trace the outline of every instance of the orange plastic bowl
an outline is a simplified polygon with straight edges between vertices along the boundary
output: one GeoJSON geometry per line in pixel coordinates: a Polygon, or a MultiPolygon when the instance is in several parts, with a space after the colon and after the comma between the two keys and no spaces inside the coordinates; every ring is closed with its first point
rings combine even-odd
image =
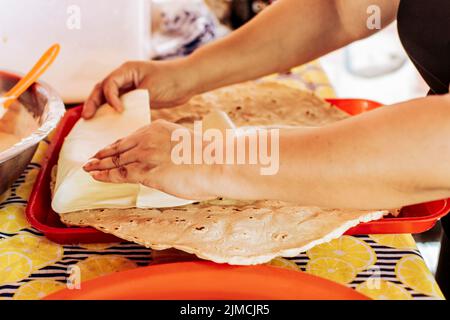
{"type": "Polygon", "coordinates": [[[66,289],[53,294],[44,299],[48,300],[368,300],[368,298],[352,289],[328,280],[301,272],[288,270],[269,266],[234,266],[204,262],[185,262],[144,267],[109,275],[82,283],[80,290],[72,290],[66,289]]]}

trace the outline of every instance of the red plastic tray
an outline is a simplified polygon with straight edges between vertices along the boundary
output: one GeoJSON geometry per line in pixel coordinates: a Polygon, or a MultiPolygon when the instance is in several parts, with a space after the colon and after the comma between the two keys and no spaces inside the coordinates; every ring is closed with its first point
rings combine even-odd
{"type": "MultiPolygon", "coordinates": [[[[51,209],[51,197],[50,184],[52,167],[57,163],[60,150],[64,139],[81,116],[81,107],[77,107],[66,112],[56,131],[31,194],[26,211],[27,218],[32,226],[45,234],[48,239],[61,244],[96,243],[122,241],[113,235],[103,233],[93,228],[66,227],[60,220],[58,215],[51,209]]],[[[436,222],[450,211],[450,200],[440,200],[403,208],[398,217],[389,217],[376,221],[360,224],[346,232],[351,235],[360,234],[386,234],[409,233],[420,233],[428,230],[433,227],[436,222]]],[[[373,101],[354,99],[328,99],[329,102],[352,115],[372,110],[382,105],[373,101]]]]}

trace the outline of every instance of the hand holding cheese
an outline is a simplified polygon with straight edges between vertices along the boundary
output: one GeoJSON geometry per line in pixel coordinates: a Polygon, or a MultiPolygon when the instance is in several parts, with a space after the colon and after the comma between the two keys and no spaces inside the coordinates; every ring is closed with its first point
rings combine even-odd
{"type": "MultiPolygon", "coordinates": [[[[94,179],[104,182],[121,183],[138,183],[186,199],[206,200],[215,198],[217,195],[212,194],[210,184],[218,180],[214,178],[217,166],[213,165],[185,164],[175,164],[170,156],[175,143],[171,142],[172,132],[177,129],[188,130],[188,129],[166,121],[158,120],[144,127],[127,137],[122,139],[98,152],[93,159],[84,166],[85,170],[89,172],[94,179]]],[[[191,130],[191,136],[195,134],[191,130]]]]}
{"type": "MultiPolygon", "coordinates": [[[[92,120],[80,119],[66,138],[59,157],[56,183],[52,206],[57,213],[64,213],[88,209],[109,208],[156,208],[182,206],[195,201],[186,199],[196,199],[200,200],[213,198],[209,184],[214,182],[215,166],[183,165],[175,165],[171,160],[171,152],[172,148],[171,133],[178,128],[188,129],[165,121],[156,121],[150,125],[150,113],[148,90],[135,90],[121,97],[124,110],[121,114],[108,105],[103,105],[92,120]],[[97,159],[90,159],[95,154],[97,159]],[[91,176],[85,171],[90,171],[91,176]]],[[[224,130],[233,126],[229,118],[221,112],[213,112],[204,119],[204,127],[224,130]]]]}
{"type": "Polygon", "coordinates": [[[96,85],[85,104],[83,110],[82,116],[86,119],[92,118],[100,107],[105,103],[109,104],[117,111],[122,112],[125,107],[119,97],[121,93],[140,88],[148,90],[151,94],[153,108],[157,108],[174,107],[188,101],[191,96],[195,94],[193,90],[194,84],[193,80],[196,73],[187,66],[190,64],[185,58],[172,61],[143,61],[129,62],[125,63],[106,77],[103,81],[96,85]]]}
{"type": "MultiPolygon", "coordinates": [[[[58,165],[57,175],[52,206],[55,211],[61,213],[98,208],[163,207],[185,205],[193,201],[176,198],[153,189],[148,188],[138,184],[139,179],[134,179],[133,183],[119,184],[102,183],[94,180],[82,167],[100,149],[150,123],[150,111],[148,90],[137,90],[124,95],[121,101],[124,107],[124,113],[118,113],[110,105],[104,105],[99,109],[95,118],[88,121],[81,119],[74,127],[67,137],[61,150],[58,165]]],[[[130,171],[129,177],[137,174],[130,171]]]]}

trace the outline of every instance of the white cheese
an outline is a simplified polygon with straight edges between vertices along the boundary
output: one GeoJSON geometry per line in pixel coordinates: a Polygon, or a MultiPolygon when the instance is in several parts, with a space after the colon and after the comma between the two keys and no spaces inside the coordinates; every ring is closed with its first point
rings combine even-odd
{"type": "Polygon", "coordinates": [[[56,212],[61,213],[90,209],[107,208],[123,208],[136,207],[138,203],[146,207],[158,206],[161,202],[167,206],[185,204],[191,202],[186,200],[180,200],[156,190],[135,184],[120,184],[104,183],[96,181],[81,168],[99,150],[121,138],[126,137],[141,127],[150,124],[150,115],[149,96],[147,90],[136,90],[123,96],[122,101],[125,108],[124,113],[118,113],[108,105],[102,106],[93,119],[89,120],[80,119],[66,138],[59,157],[56,183],[52,206],[56,212]]]}

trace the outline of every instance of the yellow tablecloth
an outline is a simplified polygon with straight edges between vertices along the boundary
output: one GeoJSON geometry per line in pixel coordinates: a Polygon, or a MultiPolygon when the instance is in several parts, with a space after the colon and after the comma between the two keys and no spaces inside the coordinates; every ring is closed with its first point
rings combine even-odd
{"type": "MultiPolygon", "coordinates": [[[[65,288],[73,266],[78,266],[83,281],[111,273],[147,265],[151,262],[151,250],[132,243],[119,243],[79,245],[60,245],[50,242],[28,224],[24,214],[26,204],[49,141],[41,143],[31,163],[23,174],[6,193],[0,196],[0,299],[37,299],[57,290],[65,288]]],[[[276,258],[271,264],[282,267],[309,272],[349,286],[375,299],[441,299],[442,294],[431,273],[424,262],[411,235],[397,235],[344,236],[329,243],[318,246],[297,257],[288,259],[276,258]]],[[[267,77],[297,88],[312,90],[318,95],[325,98],[334,96],[334,92],[320,66],[316,62],[296,69],[292,74],[267,77]]]]}

